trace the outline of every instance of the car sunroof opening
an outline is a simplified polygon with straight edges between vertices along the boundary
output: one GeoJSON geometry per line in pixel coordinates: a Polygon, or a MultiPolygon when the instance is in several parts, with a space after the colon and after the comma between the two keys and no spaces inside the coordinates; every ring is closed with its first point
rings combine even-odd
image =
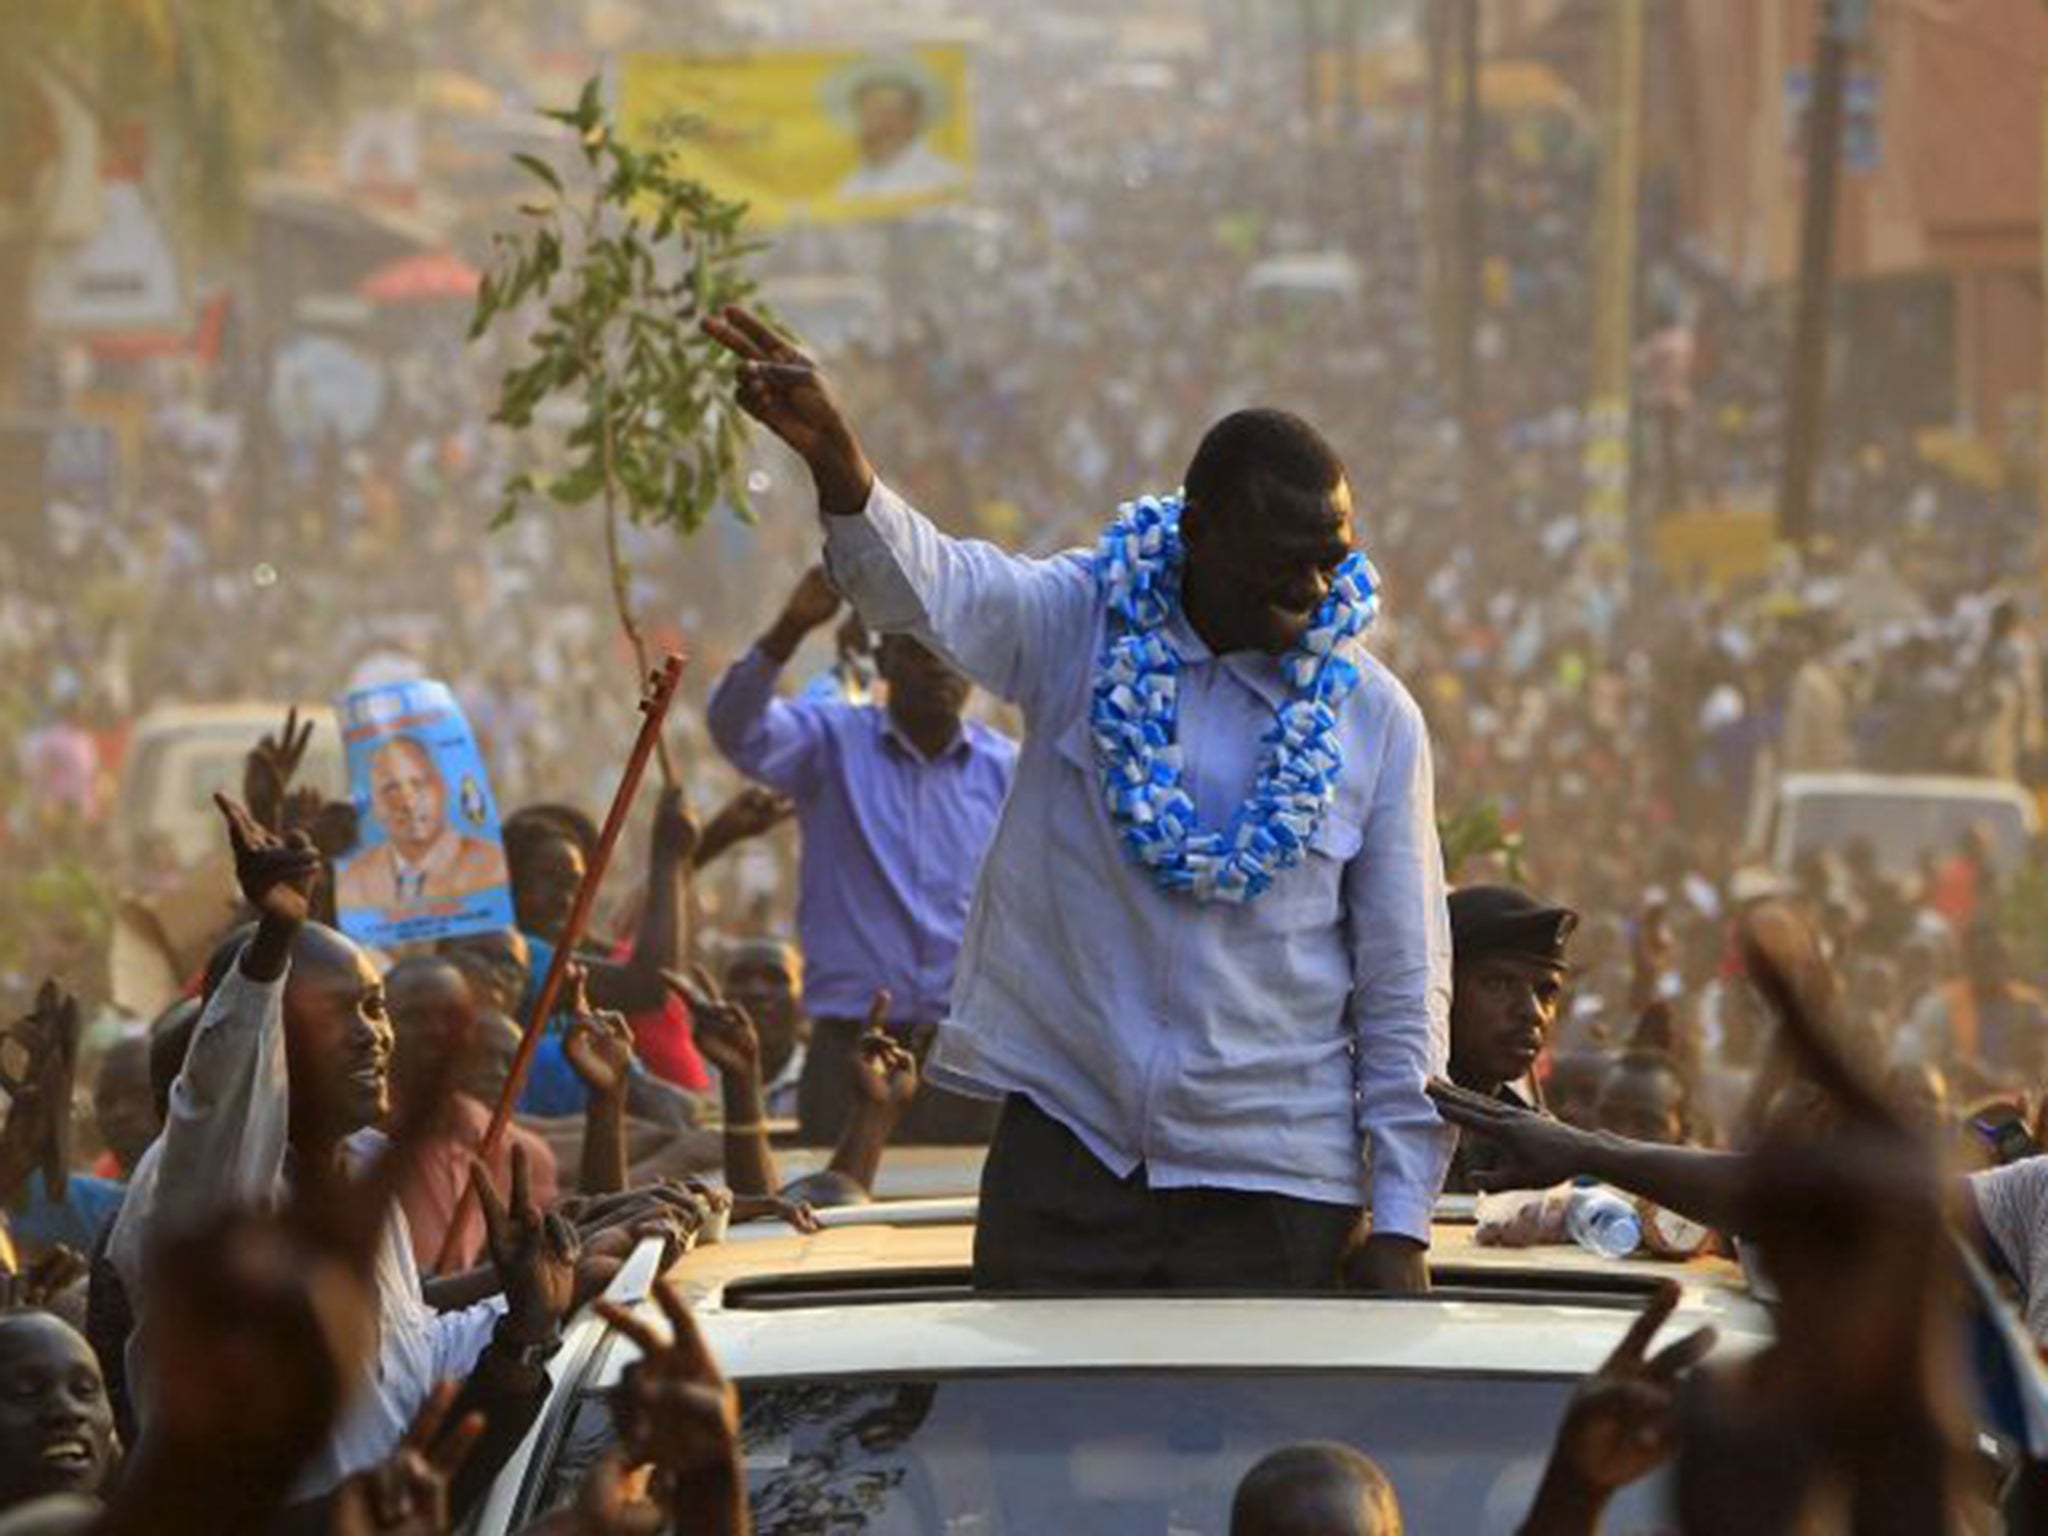
{"type": "MultiPolygon", "coordinates": [[[[734,1281],[724,1288],[722,1304],[726,1310],[759,1311],[963,1301],[986,1298],[1013,1300],[1078,1298],[1087,1292],[976,1292],[967,1265],[929,1267],[772,1275],[734,1281]]],[[[1454,1263],[1433,1267],[1433,1291],[1414,1298],[1373,1297],[1360,1293],[1301,1293],[1312,1299],[1463,1301],[1535,1305],[1565,1305],[1638,1310],[1656,1293],[1666,1274],[1646,1267],[1642,1274],[1460,1265],[1454,1263]]],[[[1118,1293],[1120,1297],[1155,1294],[1164,1299],[1202,1297],[1202,1292],[1118,1293]]]]}

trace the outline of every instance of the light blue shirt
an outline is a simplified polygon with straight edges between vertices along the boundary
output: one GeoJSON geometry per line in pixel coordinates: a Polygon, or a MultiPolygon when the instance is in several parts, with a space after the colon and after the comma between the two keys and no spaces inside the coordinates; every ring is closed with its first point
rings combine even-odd
{"type": "Polygon", "coordinates": [[[719,681],[707,705],[706,723],[712,738],[736,769],[794,800],[803,846],[797,919],[804,960],[805,1008],[812,1019],[862,1020],[878,988],[891,993],[890,1021],[900,1024],[935,1024],[946,1012],[975,881],[1007,794],[1017,753],[1015,743],[982,723],[965,719],[951,746],[927,760],[879,706],[777,697],[780,666],[758,647],[739,659],[719,681]]]}
{"type": "MultiPolygon", "coordinates": [[[[1383,665],[1357,651],[1364,678],[1341,712],[1342,780],[1306,860],[1246,907],[1204,904],[1162,892],[1122,851],[1103,803],[1086,716],[1104,621],[1087,554],[1032,560],[947,537],[879,482],[862,515],[827,519],[828,568],[873,631],[910,633],[1023,712],[1028,735],[968,921],[951,1013],[932,1056],[933,1077],[963,1092],[1028,1094],[1120,1177],[1143,1165],[1151,1187],[1229,1187],[1374,1208],[1374,1229],[1424,1240],[1455,1141],[1423,1090],[1447,1065],[1451,950],[1426,727],[1413,700],[1383,665]]],[[[1179,734],[1186,782],[1205,827],[1222,825],[1251,789],[1283,685],[1275,659],[1250,653],[1213,658],[1183,618],[1166,632],[1181,657],[1179,734]]]]}

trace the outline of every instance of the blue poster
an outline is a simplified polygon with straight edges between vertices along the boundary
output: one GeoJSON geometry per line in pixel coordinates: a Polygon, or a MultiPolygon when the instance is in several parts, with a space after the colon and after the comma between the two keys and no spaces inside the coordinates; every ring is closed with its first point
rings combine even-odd
{"type": "Polygon", "coordinates": [[[419,679],[356,690],[337,704],[359,832],[356,850],[338,867],[337,903],[341,928],[359,942],[383,948],[504,928],[513,924],[509,876],[500,837],[499,815],[471,729],[451,691],[441,682],[419,679]]]}

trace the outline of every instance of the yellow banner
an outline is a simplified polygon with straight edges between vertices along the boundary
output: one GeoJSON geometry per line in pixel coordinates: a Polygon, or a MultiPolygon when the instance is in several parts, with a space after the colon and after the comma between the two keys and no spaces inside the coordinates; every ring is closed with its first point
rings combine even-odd
{"type": "Polygon", "coordinates": [[[664,142],[675,150],[679,169],[750,205],[749,222],[768,226],[793,222],[838,223],[882,219],[958,197],[972,185],[974,147],[965,50],[956,44],[886,51],[796,50],[730,55],[643,53],[628,55],[622,68],[621,113],[624,131],[634,143],[664,142]],[[672,136],[677,119],[695,120],[690,132],[672,136]]]}

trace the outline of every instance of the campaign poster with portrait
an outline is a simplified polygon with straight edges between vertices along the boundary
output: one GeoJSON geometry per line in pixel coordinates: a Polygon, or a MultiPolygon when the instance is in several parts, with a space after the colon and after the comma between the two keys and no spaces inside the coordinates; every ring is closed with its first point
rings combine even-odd
{"type": "Polygon", "coordinates": [[[661,146],[675,155],[678,170],[747,205],[750,226],[883,220],[963,197],[973,188],[976,157],[967,50],[957,43],[872,51],[802,48],[719,54],[648,52],[628,54],[621,67],[621,118],[626,137],[639,147],[661,146]]]}
{"type": "Polygon", "coordinates": [[[355,849],[336,871],[340,928],[358,942],[383,948],[512,927],[514,911],[497,807],[473,732],[452,692],[438,680],[416,679],[353,690],[337,703],[359,833],[355,849]]]}

